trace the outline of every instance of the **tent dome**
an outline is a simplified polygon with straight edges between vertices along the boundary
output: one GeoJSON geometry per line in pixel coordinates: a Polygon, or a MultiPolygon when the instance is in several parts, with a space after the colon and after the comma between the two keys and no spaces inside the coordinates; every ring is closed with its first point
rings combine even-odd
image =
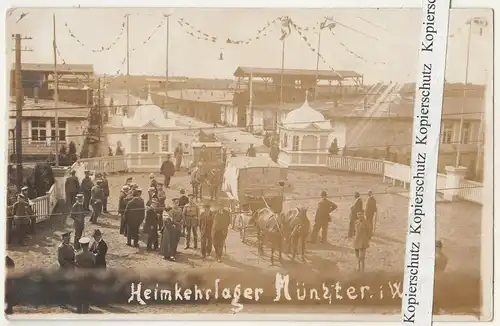
{"type": "Polygon", "coordinates": [[[282,123],[285,128],[290,129],[303,129],[307,128],[311,125],[313,125],[320,129],[331,129],[331,123],[325,119],[322,113],[312,108],[309,104],[306,95],[306,99],[302,106],[289,112],[286,116],[282,123]]]}
{"type": "Polygon", "coordinates": [[[176,124],[175,120],[166,118],[165,113],[162,109],[154,104],[151,97],[150,92],[146,101],[136,109],[133,118],[123,118],[123,127],[129,127],[138,128],[143,127],[151,123],[161,128],[175,128],[176,124]]]}

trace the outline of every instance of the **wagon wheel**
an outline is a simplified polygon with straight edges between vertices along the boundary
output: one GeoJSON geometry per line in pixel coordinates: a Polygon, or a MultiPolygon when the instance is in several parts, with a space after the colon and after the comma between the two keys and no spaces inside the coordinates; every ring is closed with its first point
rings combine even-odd
{"type": "Polygon", "coordinates": [[[246,226],[244,224],[243,220],[243,216],[240,215],[239,220],[239,224],[240,238],[242,243],[245,243],[246,239],[246,226]]]}

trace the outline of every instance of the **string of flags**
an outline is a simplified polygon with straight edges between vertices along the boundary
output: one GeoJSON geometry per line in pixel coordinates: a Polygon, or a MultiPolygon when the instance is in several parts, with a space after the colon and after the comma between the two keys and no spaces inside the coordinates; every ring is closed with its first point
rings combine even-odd
{"type": "Polygon", "coordinates": [[[198,39],[213,42],[213,43],[217,42],[217,37],[203,32],[198,28],[197,28],[193,25],[183,18],[182,17],[177,20],[177,21],[179,25],[185,29],[186,34],[187,34],[198,39]]]}
{"type": "Polygon", "coordinates": [[[267,36],[267,34],[272,32],[274,27],[276,27],[277,22],[279,21],[281,17],[279,17],[269,22],[270,21],[268,21],[265,26],[257,30],[257,32],[255,36],[247,39],[245,40],[234,40],[229,38],[226,40],[226,44],[247,44],[251,43],[251,42],[267,36]]]}
{"type": "MultiPolygon", "coordinates": [[[[338,42],[344,49],[347,52],[351,55],[360,60],[363,61],[368,64],[372,64],[379,65],[377,64],[386,65],[386,62],[384,61],[373,61],[366,58],[360,55],[349,48],[346,44],[339,40],[338,41],[338,42]]],[[[331,34],[335,37],[336,37],[335,33],[331,30],[330,29],[331,34]]]]}
{"type": "MultiPolygon", "coordinates": [[[[121,28],[118,34],[112,42],[107,46],[103,46],[99,48],[95,48],[90,51],[95,52],[102,52],[111,50],[120,40],[123,36],[126,29],[126,14],[123,21],[121,25],[121,28]]],[[[74,39],[80,46],[85,47],[86,47],[84,43],[78,38],[69,26],[67,22],[65,22],[64,25],[66,28],[70,37],[74,39]]]]}

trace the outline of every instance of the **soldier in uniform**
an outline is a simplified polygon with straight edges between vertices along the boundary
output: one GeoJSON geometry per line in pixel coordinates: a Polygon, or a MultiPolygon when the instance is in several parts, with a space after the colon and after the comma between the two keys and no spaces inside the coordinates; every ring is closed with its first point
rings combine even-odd
{"type": "Polygon", "coordinates": [[[130,188],[128,185],[123,185],[119,196],[118,211],[118,212],[120,216],[120,234],[125,235],[125,226],[124,213],[127,203],[126,199],[127,199],[130,188]]]}
{"type": "Polygon", "coordinates": [[[154,197],[149,204],[146,209],[146,216],[144,226],[144,231],[147,235],[147,251],[154,250],[158,250],[158,243],[159,215],[157,210],[158,204],[158,200],[154,197]]]}
{"type": "Polygon", "coordinates": [[[155,189],[155,190],[157,189],[157,185],[158,183],[156,179],[155,180],[155,175],[156,174],[152,173],[149,175],[150,181],[149,185],[150,189],[151,187],[155,189]]]}
{"type": "Polygon", "coordinates": [[[158,208],[160,211],[164,210],[166,206],[166,194],[164,190],[163,185],[162,183],[157,183],[157,189],[158,187],[157,195],[158,203],[159,201],[158,208]]]}
{"type": "Polygon", "coordinates": [[[76,176],[76,172],[77,171],[73,170],[71,172],[71,176],[66,179],[65,184],[66,200],[67,204],[73,205],[75,203],[76,195],[79,193],[80,189],[80,184],[78,179],[76,176]]]}
{"type": "Polygon", "coordinates": [[[61,269],[71,269],[75,268],[75,252],[73,247],[70,243],[71,230],[70,231],[62,233],[62,243],[58,247],[57,255],[59,264],[61,269]]]}
{"type": "Polygon", "coordinates": [[[215,208],[214,219],[212,229],[212,239],[216,255],[217,260],[220,264],[221,261],[223,250],[227,236],[229,227],[231,223],[230,213],[226,210],[223,207],[220,203],[216,203],[215,208]]]}
{"type": "Polygon", "coordinates": [[[29,203],[26,193],[28,189],[27,187],[23,187],[20,194],[18,196],[16,203],[14,203],[13,208],[14,221],[16,232],[16,236],[18,244],[22,246],[26,245],[24,241],[27,236],[29,232],[30,226],[34,229],[34,224],[36,224],[36,217],[29,203]]]}
{"type": "Polygon", "coordinates": [[[181,237],[186,234],[183,233],[184,229],[185,221],[183,214],[183,212],[178,205],[179,199],[175,198],[171,200],[173,204],[169,214],[171,217],[173,223],[173,227],[172,232],[174,234],[172,237],[174,253],[177,254],[177,248],[181,237]]]}
{"type": "Polygon", "coordinates": [[[91,197],[92,211],[91,220],[92,224],[97,224],[98,217],[100,216],[102,211],[104,198],[104,193],[102,187],[102,180],[99,179],[95,182],[97,183],[91,190],[91,197]]]}
{"type": "Polygon", "coordinates": [[[91,190],[94,185],[90,177],[90,171],[86,170],[85,171],[85,176],[82,180],[81,185],[81,190],[84,196],[84,201],[83,206],[86,211],[90,211],[90,204],[91,190]]]}
{"type": "Polygon", "coordinates": [[[198,234],[197,230],[199,226],[199,208],[195,202],[194,195],[190,194],[189,198],[189,202],[184,206],[183,211],[184,218],[187,232],[186,237],[186,244],[185,249],[190,248],[191,232],[193,235],[194,249],[197,249],[198,243],[197,244],[198,238],[198,234]]]}
{"type": "Polygon", "coordinates": [[[107,204],[108,206],[108,201],[110,194],[109,183],[107,179],[107,175],[106,172],[103,172],[102,177],[102,185],[101,187],[103,191],[103,213],[108,213],[108,209],[107,204]]]}
{"type": "Polygon", "coordinates": [[[213,213],[210,208],[210,204],[207,200],[203,205],[204,209],[200,216],[200,222],[201,244],[201,250],[202,258],[205,258],[207,255],[210,256],[212,247],[212,233],[211,235],[213,224],[213,213]]]}
{"type": "Polygon", "coordinates": [[[148,190],[148,200],[146,204],[148,206],[150,206],[151,202],[152,202],[153,198],[157,198],[157,191],[155,187],[150,187],[148,190]]]}
{"type": "Polygon", "coordinates": [[[133,197],[128,203],[125,210],[125,219],[127,230],[127,246],[132,246],[132,239],[133,241],[133,246],[137,248],[139,247],[138,240],[139,242],[139,230],[142,223],[145,217],[145,206],[144,201],[141,197],[142,191],[139,187],[133,191],[133,197]]]}
{"type": "Polygon", "coordinates": [[[85,211],[83,207],[83,202],[84,198],[83,194],[77,194],[76,197],[76,202],[72,206],[70,214],[70,218],[73,219],[74,230],[75,232],[74,241],[74,245],[75,249],[80,249],[79,241],[82,236],[84,228],[85,222],[85,211]]]}
{"type": "MultiPolygon", "coordinates": [[[[83,237],[79,240],[81,251],[77,253],[75,258],[77,269],[81,270],[85,270],[92,269],[96,267],[95,262],[95,258],[93,253],[89,251],[89,247],[90,239],[87,237],[83,237]]],[[[87,314],[89,311],[90,292],[91,286],[85,282],[79,286],[79,294],[77,297],[77,313],[83,314],[87,314]]]]}

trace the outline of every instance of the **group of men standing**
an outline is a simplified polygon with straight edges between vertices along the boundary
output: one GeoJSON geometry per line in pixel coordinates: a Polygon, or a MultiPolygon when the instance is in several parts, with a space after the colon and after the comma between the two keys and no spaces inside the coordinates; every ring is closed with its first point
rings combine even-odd
{"type": "Polygon", "coordinates": [[[121,218],[120,233],[127,237],[127,245],[138,247],[140,228],[144,221],[143,230],[147,237],[146,243],[148,251],[158,250],[165,260],[175,261],[178,253],[178,246],[181,238],[185,238],[185,250],[191,248],[197,249],[200,244],[202,259],[210,255],[213,246],[217,259],[220,263],[230,223],[230,213],[219,203],[212,204],[204,201],[203,210],[199,207],[193,194],[186,195],[184,190],[180,190],[180,196],[172,199],[172,205],[166,205],[166,198],[163,185],[156,180],[154,174],[150,174],[150,186],[148,190],[149,200],[145,203],[141,196],[143,191],[129,178],[122,188],[119,200],[119,211],[121,218]]]}

